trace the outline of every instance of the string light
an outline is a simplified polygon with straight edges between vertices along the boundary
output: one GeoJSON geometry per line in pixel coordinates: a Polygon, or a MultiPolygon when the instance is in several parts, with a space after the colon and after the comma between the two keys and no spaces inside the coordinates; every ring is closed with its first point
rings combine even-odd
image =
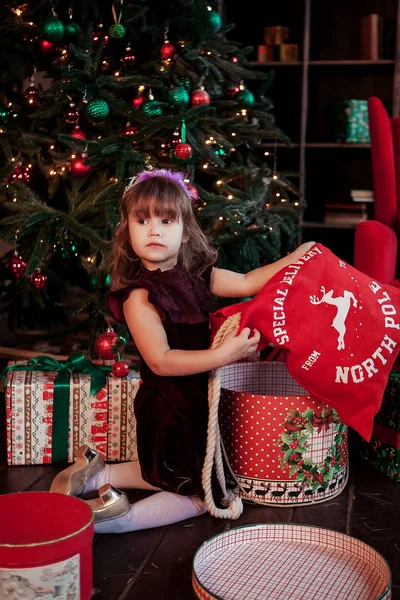
{"type": "Polygon", "coordinates": [[[230,200],[233,199],[233,195],[229,194],[231,195],[228,195],[228,199],[230,200]]]}
{"type": "Polygon", "coordinates": [[[209,163],[205,163],[203,166],[203,169],[207,169],[209,165],[207,164],[209,163]]]}
{"type": "Polygon", "coordinates": [[[216,183],[216,185],[220,186],[221,184],[222,186],[223,182],[222,180],[218,180],[216,183]]]}
{"type": "Polygon", "coordinates": [[[278,191],[276,194],[276,197],[280,197],[280,193],[278,191]]]}
{"type": "Polygon", "coordinates": [[[269,150],[268,152],[267,150],[264,154],[265,156],[269,156],[270,154],[269,150]]]}
{"type": "Polygon", "coordinates": [[[273,175],[272,179],[277,180],[278,178],[278,176],[277,175],[273,175]]]}
{"type": "Polygon", "coordinates": [[[219,220],[223,220],[223,216],[221,216],[220,215],[219,220]]]}

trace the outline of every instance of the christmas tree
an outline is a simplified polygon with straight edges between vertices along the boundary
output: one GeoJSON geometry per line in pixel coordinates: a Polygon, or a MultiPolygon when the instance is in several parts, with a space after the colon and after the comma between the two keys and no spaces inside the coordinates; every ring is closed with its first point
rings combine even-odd
{"type": "Polygon", "coordinates": [[[256,71],[245,60],[250,50],[231,40],[232,25],[222,25],[218,10],[203,0],[141,0],[110,3],[102,0],[36,1],[21,5],[11,1],[4,7],[0,31],[0,152],[1,238],[12,244],[12,250],[3,257],[0,274],[1,310],[8,315],[10,327],[49,325],[68,319],[79,311],[90,316],[93,332],[103,328],[108,311],[106,301],[109,282],[107,263],[113,232],[119,220],[119,202],[126,186],[141,169],[172,168],[183,172],[197,199],[194,205],[201,226],[219,251],[219,266],[242,272],[275,260],[297,246],[298,221],[302,206],[290,173],[277,172],[275,156],[266,152],[265,142],[277,140],[291,143],[274,122],[273,107],[267,95],[274,73],[256,71]]]}

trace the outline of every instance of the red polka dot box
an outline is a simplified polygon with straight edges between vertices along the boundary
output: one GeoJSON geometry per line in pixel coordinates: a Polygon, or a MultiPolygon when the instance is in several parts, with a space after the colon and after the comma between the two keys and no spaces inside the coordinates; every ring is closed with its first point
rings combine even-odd
{"type": "Polygon", "coordinates": [[[311,396],[289,374],[283,362],[242,362],[229,365],[221,370],[221,391],[219,409],[219,422],[220,434],[229,464],[235,476],[241,498],[265,505],[298,505],[323,502],[336,496],[344,489],[348,478],[347,428],[339,418],[335,410],[311,396]]]}
{"type": "Polygon", "coordinates": [[[239,600],[389,600],[391,596],[391,571],[385,559],[371,547],[357,539],[332,530],[297,524],[270,523],[235,528],[215,536],[201,545],[194,558],[192,577],[193,589],[198,599],[239,600]]]}

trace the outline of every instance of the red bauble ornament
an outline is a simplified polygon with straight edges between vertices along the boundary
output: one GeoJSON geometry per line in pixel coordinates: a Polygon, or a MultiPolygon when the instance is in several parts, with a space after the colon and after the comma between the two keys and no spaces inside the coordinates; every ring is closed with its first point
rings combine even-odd
{"type": "Polygon", "coordinates": [[[14,169],[11,175],[7,180],[8,183],[12,183],[16,181],[26,184],[30,183],[30,176],[29,169],[25,167],[21,164],[18,164],[14,169]]]}
{"type": "Polygon", "coordinates": [[[121,130],[120,136],[132,136],[137,134],[139,130],[138,129],[137,127],[128,123],[122,131],[121,130]]]}
{"type": "Polygon", "coordinates": [[[112,360],[118,358],[118,352],[113,352],[113,348],[116,343],[118,339],[118,335],[110,326],[107,331],[99,335],[95,343],[95,351],[100,358],[106,360],[112,360]]]}
{"type": "Polygon", "coordinates": [[[118,361],[114,362],[111,368],[112,372],[115,377],[121,378],[126,377],[129,373],[129,363],[125,361],[118,361]]]}
{"type": "Polygon", "coordinates": [[[47,276],[43,275],[40,270],[41,269],[36,269],[29,279],[36,289],[42,289],[46,286],[45,285],[47,279],[47,276]]]}
{"type": "Polygon", "coordinates": [[[135,97],[132,101],[132,105],[135,109],[139,110],[141,106],[144,101],[144,97],[140,95],[140,96],[135,97]]]}
{"type": "Polygon", "coordinates": [[[109,36],[105,33],[103,24],[101,23],[97,26],[97,30],[92,32],[92,39],[94,44],[101,43],[102,43],[103,48],[107,45],[109,38],[109,36]]]}
{"type": "Polygon", "coordinates": [[[40,43],[40,47],[42,52],[45,54],[49,54],[54,52],[56,47],[57,46],[53,43],[43,39],[38,43],[40,43]]]}
{"type": "Polygon", "coordinates": [[[65,119],[67,124],[77,124],[79,120],[79,114],[80,113],[75,110],[75,105],[74,103],[70,103],[68,110],[66,114],[65,119]]]}
{"type": "Polygon", "coordinates": [[[180,159],[181,160],[186,160],[190,159],[193,153],[193,150],[190,144],[185,143],[181,143],[177,145],[176,146],[174,151],[176,156],[176,157],[180,159]]]}
{"type": "Polygon", "coordinates": [[[167,40],[165,40],[163,45],[161,48],[160,52],[161,58],[165,60],[170,59],[174,56],[176,51],[174,46],[167,40]]]}
{"type": "Polygon", "coordinates": [[[132,52],[130,47],[128,46],[126,49],[126,54],[120,60],[121,66],[125,68],[132,68],[134,65],[136,61],[136,57],[135,56],[132,52]]]}
{"type": "Polygon", "coordinates": [[[86,139],[86,134],[77,124],[71,134],[71,136],[77,139],[86,139]]]}
{"type": "Polygon", "coordinates": [[[210,103],[210,97],[208,93],[202,88],[199,88],[193,92],[191,98],[191,102],[192,106],[203,105],[209,105],[210,103]]]}
{"type": "Polygon", "coordinates": [[[198,201],[199,195],[197,188],[192,184],[190,183],[187,183],[186,186],[189,192],[191,200],[194,202],[198,201]]]}
{"type": "Polygon", "coordinates": [[[7,268],[11,271],[16,278],[19,278],[23,276],[27,267],[27,263],[23,260],[21,256],[15,255],[14,255],[7,264],[7,268]]]}
{"type": "Polygon", "coordinates": [[[240,90],[239,84],[235,83],[236,82],[232,82],[227,84],[224,90],[225,94],[229,97],[234,97],[240,90]]]}
{"type": "Polygon", "coordinates": [[[29,105],[30,104],[35,104],[38,98],[39,94],[39,89],[32,85],[25,90],[25,98],[29,105]]]}
{"type": "Polygon", "coordinates": [[[86,155],[81,157],[78,157],[72,160],[70,164],[70,171],[74,177],[81,178],[87,175],[91,172],[91,166],[85,164],[86,155]]]}

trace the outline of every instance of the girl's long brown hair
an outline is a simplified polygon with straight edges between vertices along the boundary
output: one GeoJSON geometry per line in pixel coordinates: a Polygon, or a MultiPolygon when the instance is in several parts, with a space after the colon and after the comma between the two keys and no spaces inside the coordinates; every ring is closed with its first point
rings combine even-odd
{"type": "Polygon", "coordinates": [[[121,221],[116,230],[112,248],[110,269],[111,281],[111,290],[116,291],[128,285],[133,281],[139,270],[141,263],[140,259],[134,252],[131,245],[128,226],[128,218],[133,215],[137,218],[148,218],[152,209],[157,216],[174,219],[182,219],[183,227],[183,240],[178,257],[178,263],[187,271],[196,276],[200,276],[208,266],[213,265],[217,258],[217,251],[210,246],[204,234],[197,223],[191,201],[180,185],[174,181],[161,176],[155,176],[136,183],[126,191],[123,197],[121,205],[121,221]]]}

